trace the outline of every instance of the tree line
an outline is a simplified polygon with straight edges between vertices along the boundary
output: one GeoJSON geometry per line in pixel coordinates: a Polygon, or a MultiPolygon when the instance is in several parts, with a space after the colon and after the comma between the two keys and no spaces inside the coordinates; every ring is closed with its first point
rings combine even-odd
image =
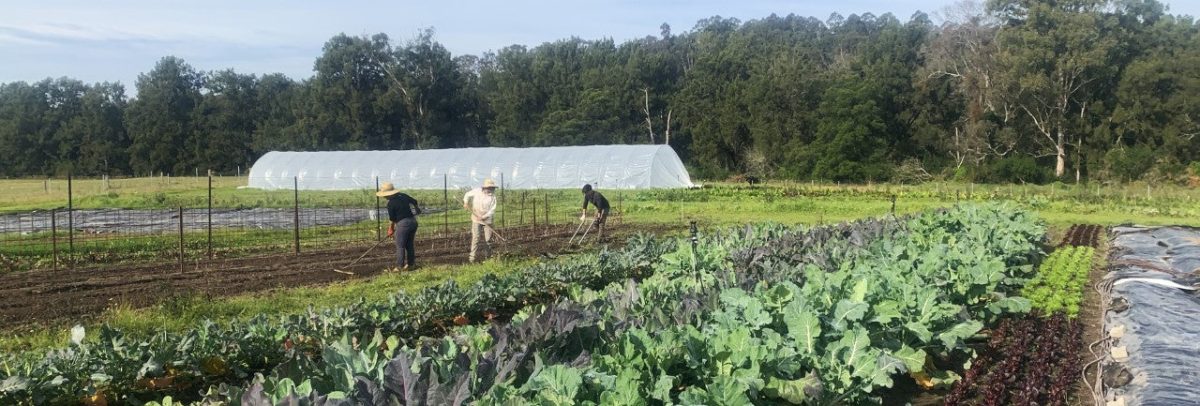
{"type": "Polygon", "coordinates": [[[678,34],[664,23],[658,35],[622,42],[568,38],[531,47],[515,45],[481,55],[453,55],[427,31],[398,43],[386,35],[332,37],[315,60],[313,77],[298,81],[279,74],[255,75],[226,70],[200,71],[170,55],[136,79],[136,97],[129,97],[122,83],[86,83],[70,78],[0,84],[0,176],[188,174],[208,169],[229,172],[272,150],[428,149],[482,146],[542,146],[628,143],[672,145],[696,177],[718,178],[739,174],[783,178],[846,181],[918,181],[935,177],[978,181],[1179,180],[1200,154],[1200,25],[1190,17],[1172,15],[1156,0],[992,0],[985,4],[964,2],[940,11],[940,25],[920,11],[904,22],[890,14],[834,15],[824,21],[810,17],[773,15],[747,22],[713,16],[678,34]]]}

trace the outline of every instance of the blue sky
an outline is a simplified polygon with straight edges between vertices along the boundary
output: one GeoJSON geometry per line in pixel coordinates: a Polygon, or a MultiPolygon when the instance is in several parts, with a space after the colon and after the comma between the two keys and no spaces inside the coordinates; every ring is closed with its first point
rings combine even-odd
{"type": "MultiPolygon", "coordinates": [[[[198,70],[234,69],[239,72],[260,74],[280,72],[298,80],[312,76],[312,66],[325,41],[339,33],[356,35],[386,32],[396,43],[411,37],[424,27],[434,27],[437,39],[455,54],[476,54],[514,44],[534,45],[572,36],[590,39],[609,37],[618,41],[658,34],[660,24],[667,22],[675,33],[691,29],[697,20],[716,15],[746,20],[791,13],[825,19],[831,14],[892,13],[903,21],[920,9],[939,21],[936,13],[956,0],[852,0],[830,1],[806,0],[785,1],[775,0],[626,0],[392,1],[232,0],[170,1],[163,0],[109,1],[61,0],[37,1],[7,1],[0,16],[0,83],[68,76],[88,82],[121,81],[132,95],[137,74],[150,70],[158,59],[169,54],[181,57],[198,70]]],[[[1200,15],[1200,1],[1169,0],[1172,14],[1200,15]]]]}

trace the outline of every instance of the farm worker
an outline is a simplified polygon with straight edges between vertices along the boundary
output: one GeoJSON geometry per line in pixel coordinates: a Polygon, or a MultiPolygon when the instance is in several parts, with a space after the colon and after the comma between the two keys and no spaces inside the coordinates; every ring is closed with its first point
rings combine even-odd
{"type": "Polygon", "coordinates": [[[416,217],[421,211],[418,202],[410,196],[397,190],[391,182],[384,182],[376,194],[378,196],[387,198],[387,209],[390,222],[387,233],[387,237],[394,237],[397,250],[397,270],[416,270],[416,261],[414,240],[418,225],[416,217]]]}
{"type": "Polygon", "coordinates": [[[610,206],[608,200],[599,192],[593,189],[590,184],[585,184],[582,189],[584,198],[580,220],[581,222],[585,220],[589,203],[594,206],[596,211],[595,215],[595,219],[591,227],[597,227],[598,239],[603,241],[603,228],[610,211],[610,206]]]}
{"type": "Polygon", "coordinates": [[[463,207],[471,212],[471,241],[469,257],[469,262],[474,262],[479,256],[480,242],[482,238],[484,247],[483,259],[490,255],[491,249],[492,230],[491,226],[496,207],[495,191],[497,187],[494,181],[488,177],[480,188],[472,189],[463,196],[463,207]]]}

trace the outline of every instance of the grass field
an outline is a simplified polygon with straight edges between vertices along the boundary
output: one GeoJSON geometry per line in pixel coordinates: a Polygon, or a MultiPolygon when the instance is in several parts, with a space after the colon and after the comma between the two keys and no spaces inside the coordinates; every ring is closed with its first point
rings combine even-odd
{"type": "MultiPolygon", "coordinates": [[[[1079,223],[1114,225],[1122,223],[1200,225],[1200,192],[1176,186],[1157,187],[1138,184],[1111,186],[1049,185],[1045,186],[936,183],[920,185],[837,185],[810,183],[777,182],[751,187],[739,184],[715,183],[702,188],[685,190],[604,191],[625,221],[636,223],[685,223],[691,219],[707,225],[723,225],[765,221],[818,224],[889,214],[894,196],[897,215],[946,206],[959,201],[1012,200],[1037,212],[1050,224],[1061,226],[1079,223]]],[[[76,208],[100,208],[169,209],[176,206],[207,207],[207,178],[146,178],[111,180],[107,191],[102,180],[78,180],[76,208]]],[[[83,263],[111,264],[151,259],[170,251],[177,257],[178,237],[174,232],[156,235],[119,234],[78,239],[71,260],[83,263]]],[[[501,226],[531,223],[536,213],[539,222],[573,223],[582,199],[576,190],[513,191],[505,191],[496,221],[501,226]]],[[[287,229],[265,230],[215,228],[213,250],[218,257],[281,254],[292,251],[292,231],[287,229]]],[[[19,236],[11,233],[0,236],[0,272],[52,267],[53,243],[45,232],[19,236]]],[[[214,207],[266,207],[285,208],[297,205],[294,192],[239,189],[245,178],[214,178],[214,207]]],[[[423,236],[441,228],[451,232],[467,230],[467,216],[458,204],[460,191],[418,190],[409,192],[427,207],[450,209],[446,213],[424,217],[423,236]]],[[[375,238],[375,222],[347,226],[301,227],[300,242],[303,250],[321,246],[355,244],[375,238]]],[[[0,199],[0,212],[50,208],[46,199],[60,192],[52,182],[51,191],[39,193],[40,181],[11,180],[0,183],[19,192],[0,199]]],[[[374,208],[377,200],[368,190],[335,192],[301,191],[298,198],[301,207],[331,207],[374,208]]],[[[208,250],[205,232],[186,232],[184,257],[200,259],[208,250]]],[[[60,230],[59,253],[66,233],[60,230]]]]}
{"type": "MultiPolygon", "coordinates": [[[[625,213],[628,220],[643,222],[669,222],[693,218],[716,224],[739,223],[752,219],[810,223],[845,220],[887,213],[891,207],[891,195],[897,195],[896,212],[912,212],[965,200],[1013,200],[1031,207],[1052,223],[1062,224],[1086,222],[1109,224],[1132,222],[1148,224],[1200,224],[1200,190],[1171,185],[1126,184],[1116,185],[978,185],[955,183],[930,183],[918,185],[842,185],[818,183],[772,182],[754,187],[716,181],[696,190],[603,191],[612,203],[625,213]]],[[[158,209],[207,206],[207,178],[186,177],[182,178],[147,178],[73,181],[74,208],[131,208],[158,209]]],[[[67,207],[66,180],[0,180],[0,189],[12,192],[0,195],[0,212],[8,212],[67,207]]],[[[248,181],[243,177],[213,177],[213,206],[223,208],[258,207],[290,208],[297,203],[293,190],[271,191],[238,188],[248,181]]],[[[577,190],[513,191],[504,192],[503,220],[516,222],[522,193],[526,194],[527,213],[535,201],[550,200],[553,216],[570,218],[582,200],[577,190]]],[[[374,207],[376,200],[370,190],[353,191],[299,191],[298,199],[300,207],[374,207]]],[[[460,190],[406,190],[426,206],[459,209],[460,190]]]]}

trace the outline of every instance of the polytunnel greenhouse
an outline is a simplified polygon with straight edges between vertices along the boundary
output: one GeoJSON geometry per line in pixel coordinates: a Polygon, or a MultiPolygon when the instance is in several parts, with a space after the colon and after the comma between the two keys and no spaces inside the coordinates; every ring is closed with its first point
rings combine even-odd
{"type": "Polygon", "coordinates": [[[488,177],[508,189],[554,189],[577,188],[586,183],[607,189],[685,188],[694,186],[683,164],[673,149],[665,145],[598,145],[579,146],[523,148],[500,148],[496,147],[422,150],[364,151],[270,152],[258,159],[250,169],[248,187],[262,189],[346,190],[376,188],[376,182],[393,182],[399,189],[457,189],[478,186],[488,177]]]}

